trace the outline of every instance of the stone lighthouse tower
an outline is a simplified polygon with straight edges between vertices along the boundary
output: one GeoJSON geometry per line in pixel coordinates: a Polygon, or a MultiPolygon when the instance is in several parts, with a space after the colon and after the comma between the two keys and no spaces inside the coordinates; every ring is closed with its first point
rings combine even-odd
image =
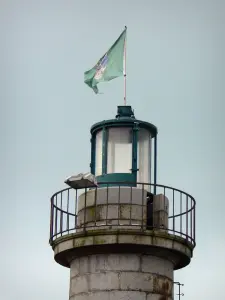
{"type": "Polygon", "coordinates": [[[195,245],[195,201],[193,197],[179,189],[157,184],[157,128],[150,123],[136,119],[133,111],[130,106],[119,106],[115,118],[94,124],[91,129],[91,172],[69,178],[66,182],[70,187],[55,193],[51,199],[50,243],[54,252],[55,261],[65,267],[70,268],[70,283],[69,300],[173,300],[173,281],[174,271],[185,267],[190,263],[195,245]]]}

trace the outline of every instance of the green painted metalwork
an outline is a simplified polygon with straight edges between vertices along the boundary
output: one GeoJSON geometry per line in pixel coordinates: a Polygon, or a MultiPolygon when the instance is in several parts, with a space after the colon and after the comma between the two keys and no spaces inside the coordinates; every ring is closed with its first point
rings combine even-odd
{"type": "Polygon", "coordinates": [[[135,118],[134,115],[134,113],[131,107],[132,106],[118,106],[117,115],[116,117],[124,117],[135,118]]]}
{"type": "Polygon", "coordinates": [[[134,123],[134,126],[132,131],[133,135],[132,146],[132,170],[131,170],[135,177],[135,181],[137,181],[137,170],[138,172],[137,163],[137,154],[138,138],[138,134],[139,128],[138,123],[134,123]]]}
{"type": "Polygon", "coordinates": [[[134,127],[134,123],[138,123],[140,128],[144,128],[148,130],[151,134],[152,138],[156,136],[157,134],[157,127],[150,123],[136,119],[133,112],[132,111],[130,106],[118,106],[118,112],[115,119],[105,120],[101,122],[99,122],[95,124],[91,127],[91,133],[92,135],[96,132],[104,127],[106,128],[109,127],[134,127]]]}
{"type": "Polygon", "coordinates": [[[144,128],[148,130],[152,139],[154,140],[154,169],[153,173],[154,177],[154,184],[156,184],[157,169],[157,131],[157,127],[150,123],[136,119],[132,110],[131,106],[118,106],[117,110],[117,114],[115,119],[106,120],[97,123],[92,126],[90,131],[92,136],[91,170],[92,174],[95,174],[96,148],[96,134],[99,130],[103,130],[102,153],[102,176],[98,176],[98,181],[117,182],[136,182],[137,180],[138,163],[137,159],[138,137],[138,133],[139,129],[144,128]],[[131,173],[119,173],[107,174],[107,156],[108,134],[108,129],[111,128],[116,128],[114,127],[120,128],[124,127],[128,127],[132,129],[132,166],[131,173]]]}
{"type": "Polygon", "coordinates": [[[120,186],[136,186],[136,181],[135,177],[133,173],[112,173],[108,174],[99,176],[96,177],[98,182],[101,182],[101,187],[106,186],[114,186],[112,185],[118,186],[118,183],[120,183],[120,186]],[[129,184],[127,183],[128,181],[129,183],[129,184]],[[130,183],[133,182],[133,184],[130,183]],[[115,183],[116,181],[116,185],[115,183]],[[107,184],[104,184],[105,183],[107,184]]]}
{"type": "Polygon", "coordinates": [[[103,134],[102,149],[102,173],[103,175],[107,173],[107,150],[108,146],[107,148],[108,140],[108,128],[107,130],[104,126],[103,130],[103,134]]]}
{"type": "Polygon", "coordinates": [[[95,163],[96,149],[95,151],[96,147],[96,135],[93,135],[91,139],[91,161],[90,165],[91,173],[94,174],[95,174],[95,163]]]}
{"type": "Polygon", "coordinates": [[[106,128],[119,127],[133,127],[135,122],[138,122],[140,128],[144,128],[148,130],[151,134],[151,136],[152,138],[156,136],[157,132],[157,128],[153,125],[147,122],[146,122],[139,120],[128,118],[121,118],[119,119],[105,120],[101,122],[94,124],[91,128],[91,134],[93,134],[98,131],[104,127],[106,128]]]}

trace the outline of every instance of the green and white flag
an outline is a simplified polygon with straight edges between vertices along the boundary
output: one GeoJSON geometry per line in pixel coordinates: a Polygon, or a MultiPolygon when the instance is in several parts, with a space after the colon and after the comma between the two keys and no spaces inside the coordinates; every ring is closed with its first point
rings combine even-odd
{"type": "Polygon", "coordinates": [[[87,70],[84,74],[84,81],[87,85],[93,89],[96,94],[98,93],[98,89],[97,85],[100,81],[101,82],[109,81],[113,79],[121,76],[124,75],[124,55],[126,35],[126,26],[124,31],[123,31],[119,37],[111,47],[102,57],[94,67],[88,71],[87,70]]]}

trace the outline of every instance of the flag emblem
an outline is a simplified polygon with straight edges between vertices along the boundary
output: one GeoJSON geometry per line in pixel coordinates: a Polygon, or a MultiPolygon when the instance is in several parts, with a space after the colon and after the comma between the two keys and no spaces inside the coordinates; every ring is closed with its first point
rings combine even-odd
{"type": "Polygon", "coordinates": [[[102,77],[105,70],[107,66],[108,59],[108,55],[106,53],[103,58],[101,60],[96,66],[96,72],[94,78],[94,79],[98,80],[102,78],[100,77],[102,77]]]}

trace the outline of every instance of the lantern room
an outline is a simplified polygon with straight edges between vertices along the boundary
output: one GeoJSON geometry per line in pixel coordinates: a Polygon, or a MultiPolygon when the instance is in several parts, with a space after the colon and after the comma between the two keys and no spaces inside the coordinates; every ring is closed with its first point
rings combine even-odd
{"type": "Polygon", "coordinates": [[[130,106],[118,106],[117,113],[115,119],[107,120],[94,124],[91,128],[91,173],[95,175],[98,181],[102,183],[106,182],[111,183],[117,182],[126,185],[136,186],[138,182],[151,183],[156,184],[157,170],[157,127],[145,121],[137,120],[134,115],[134,112],[130,106]]]}

